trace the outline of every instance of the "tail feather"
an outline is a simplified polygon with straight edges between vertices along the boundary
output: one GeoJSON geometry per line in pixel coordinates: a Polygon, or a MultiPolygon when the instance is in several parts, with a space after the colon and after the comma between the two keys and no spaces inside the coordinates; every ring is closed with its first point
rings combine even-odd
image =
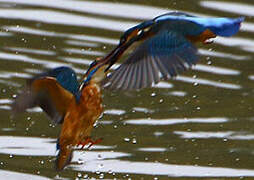
{"type": "Polygon", "coordinates": [[[244,20],[244,17],[241,17],[233,19],[227,18],[219,18],[215,19],[214,17],[214,24],[211,24],[208,28],[217,35],[222,36],[228,37],[233,35],[237,33],[239,30],[241,24],[244,20]]]}
{"type": "Polygon", "coordinates": [[[60,171],[64,169],[66,165],[68,165],[71,161],[73,154],[73,148],[70,146],[60,146],[59,141],[57,143],[57,149],[59,149],[59,151],[57,157],[55,166],[57,171],[60,171]]]}

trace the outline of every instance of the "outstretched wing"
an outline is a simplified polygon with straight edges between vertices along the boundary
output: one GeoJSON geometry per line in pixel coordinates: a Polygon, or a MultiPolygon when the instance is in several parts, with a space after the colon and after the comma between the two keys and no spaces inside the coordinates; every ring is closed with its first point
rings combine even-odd
{"type": "Polygon", "coordinates": [[[27,85],[21,94],[17,97],[12,105],[12,109],[14,113],[24,112],[26,109],[38,106],[40,106],[55,123],[61,123],[68,107],[70,102],[74,95],[73,95],[72,91],[75,92],[78,87],[74,87],[73,84],[78,84],[76,79],[76,75],[72,78],[73,70],[67,67],[60,67],[39,75],[27,81],[27,85]]]}
{"type": "Polygon", "coordinates": [[[78,90],[79,85],[78,83],[76,74],[73,69],[70,68],[65,66],[61,66],[40,74],[32,78],[27,81],[28,86],[31,86],[31,83],[35,80],[39,79],[40,78],[47,77],[51,77],[55,78],[58,83],[64,88],[73,94],[75,94],[78,90]]]}
{"type": "Polygon", "coordinates": [[[159,33],[151,38],[145,41],[130,54],[123,64],[114,71],[107,77],[102,81],[102,85],[106,88],[115,89],[122,89],[120,90],[129,89],[139,89],[143,88],[148,87],[159,82],[161,76],[164,79],[168,79],[175,76],[181,72],[191,67],[191,65],[196,63],[198,59],[197,53],[197,49],[181,34],[180,34],[175,31],[170,31],[164,30],[159,33]]]}

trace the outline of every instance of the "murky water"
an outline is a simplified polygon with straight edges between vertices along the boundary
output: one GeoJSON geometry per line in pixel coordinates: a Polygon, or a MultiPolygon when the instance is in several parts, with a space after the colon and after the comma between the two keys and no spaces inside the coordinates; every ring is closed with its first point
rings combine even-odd
{"type": "Polygon", "coordinates": [[[218,1],[179,1],[173,0],[164,1],[152,0],[148,1],[116,0],[112,1],[30,0],[0,0],[0,101],[1,124],[0,129],[0,179],[80,179],[84,178],[159,179],[252,179],[254,175],[254,61],[254,2],[249,0],[237,1],[232,0],[218,1]],[[11,100],[22,88],[26,79],[44,70],[62,65],[67,65],[74,68],[80,77],[95,58],[103,56],[115,46],[121,33],[128,28],[143,20],[151,18],[172,10],[180,10],[203,16],[227,16],[231,17],[246,16],[246,20],[242,26],[241,32],[232,38],[217,38],[214,44],[200,47],[201,58],[197,66],[173,80],[160,83],[153,88],[143,90],[136,92],[113,92],[104,91],[104,98],[105,112],[93,132],[93,137],[104,138],[101,144],[95,146],[89,151],[75,151],[73,162],[67,169],[60,173],[54,171],[55,148],[55,141],[59,133],[60,127],[55,127],[38,107],[17,117],[11,117],[10,106],[11,100]]]}

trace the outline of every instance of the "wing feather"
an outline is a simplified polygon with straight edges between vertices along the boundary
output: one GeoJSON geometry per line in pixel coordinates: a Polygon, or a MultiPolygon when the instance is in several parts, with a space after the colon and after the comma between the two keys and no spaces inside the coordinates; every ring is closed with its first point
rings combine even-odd
{"type": "Polygon", "coordinates": [[[197,50],[183,35],[178,33],[174,31],[167,31],[165,30],[150,38],[146,40],[132,52],[128,58],[114,71],[102,82],[102,86],[107,88],[114,89],[138,89],[148,87],[159,82],[159,73],[161,73],[163,79],[168,79],[175,76],[191,67],[191,66],[197,62],[198,58],[197,54],[197,50]],[[120,76],[120,81],[115,81],[116,76],[120,76]],[[108,83],[109,84],[107,87],[104,85],[108,83]]]}

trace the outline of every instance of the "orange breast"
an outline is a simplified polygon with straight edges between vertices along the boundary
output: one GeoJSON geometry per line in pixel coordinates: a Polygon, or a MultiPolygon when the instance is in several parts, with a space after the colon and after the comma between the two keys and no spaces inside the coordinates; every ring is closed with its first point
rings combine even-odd
{"type": "Polygon", "coordinates": [[[66,140],[67,144],[75,145],[79,142],[83,140],[85,137],[90,136],[91,131],[95,122],[99,117],[103,111],[102,104],[101,94],[99,86],[95,84],[89,84],[82,90],[82,94],[79,102],[77,103],[74,97],[68,109],[66,114],[61,132],[60,138],[60,142],[65,142],[66,140]]]}
{"type": "Polygon", "coordinates": [[[87,137],[89,137],[94,124],[101,114],[103,110],[102,105],[101,92],[99,86],[96,84],[89,84],[83,88],[81,97],[78,103],[75,98],[73,98],[67,111],[65,116],[60,135],[59,141],[60,149],[58,157],[57,164],[58,169],[61,169],[70,161],[72,152],[73,151],[72,147],[77,145],[79,143],[85,141],[87,137]]]}

